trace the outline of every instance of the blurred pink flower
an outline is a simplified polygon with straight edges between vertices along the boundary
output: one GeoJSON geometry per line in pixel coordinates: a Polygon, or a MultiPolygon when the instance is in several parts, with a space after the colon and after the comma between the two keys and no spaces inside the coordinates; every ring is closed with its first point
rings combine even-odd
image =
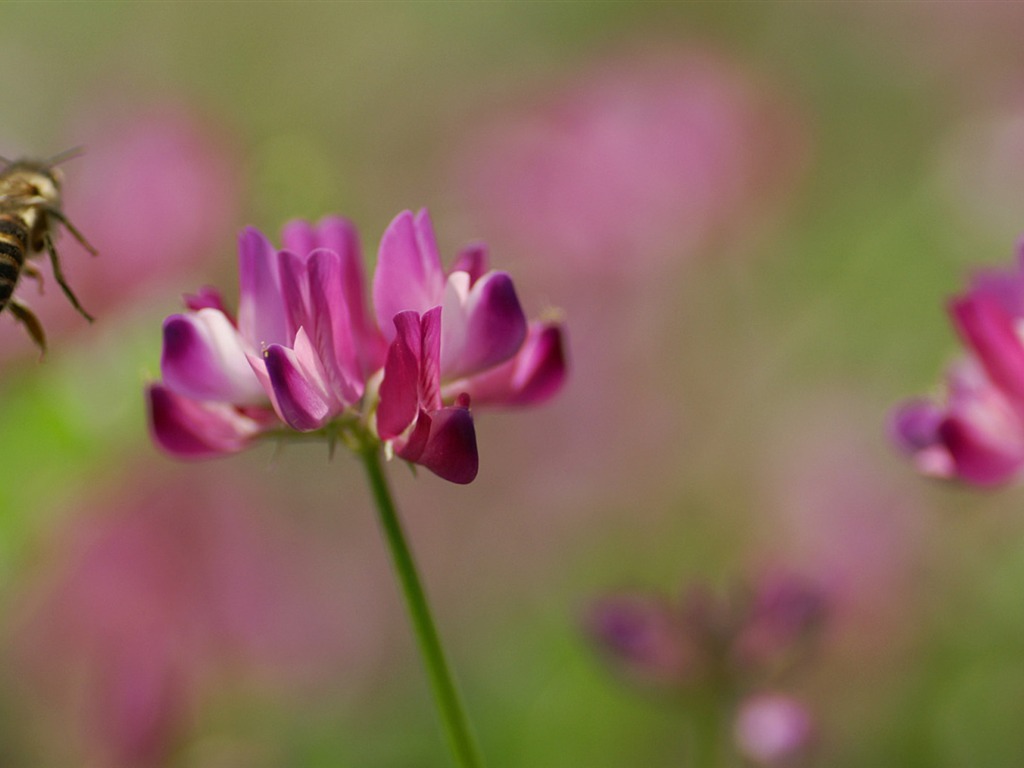
{"type": "Polygon", "coordinates": [[[164,323],[163,381],[147,388],[153,439],[168,452],[186,458],[200,458],[244,450],[259,434],[285,426],[303,433],[332,427],[371,429],[400,457],[422,465],[451,482],[469,483],[477,476],[478,458],[470,404],[521,405],[543,401],[559,390],[566,372],[562,330],[558,324],[528,324],[508,274],[487,269],[486,251],[480,245],[463,251],[450,272],[443,271],[429,214],[404,212],[395,218],[382,238],[373,284],[377,325],[371,323],[365,301],[358,238],[349,221],[329,217],[316,226],[294,221],[283,232],[284,250],[276,251],[263,235],[250,227],[240,238],[240,302],[237,322],[213,290],[186,299],[189,313],[170,316],[164,323]]]}
{"type": "Polygon", "coordinates": [[[119,768],[167,765],[169,756],[189,733],[205,694],[216,680],[241,669],[277,671],[292,680],[313,671],[320,675],[345,652],[341,606],[322,597],[317,585],[334,570],[332,555],[253,511],[244,494],[220,477],[217,484],[150,479],[146,492],[114,500],[114,511],[103,515],[86,514],[77,518],[51,559],[45,575],[23,597],[14,628],[12,654],[24,683],[70,731],[63,748],[82,749],[95,764],[119,768]]]}
{"type": "Polygon", "coordinates": [[[946,400],[942,405],[923,400],[913,400],[897,408],[890,422],[890,431],[897,446],[913,458],[919,470],[933,476],[959,479],[972,484],[985,486],[1003,483],[1016,477],[1024,466],[1024,279],[1024,244],[1018,245],[1018,265],[1006,271],[985,271],[976,276],[967,292],[951,300],[949,310],[956,329],[969,350],[968,358],[954,366],[948,375],[946,400]]]}
{"type": "MultiPolygon", "coordinates": [[[[231,141],[219,128],[189,108],[173,102],[141,108],[99,98],[81,117],[73,118],[67,146],[83,146],[84,154],[64,164],[64,211],[100,252],[100,257],[92,257],[72,237],[62,237],[57,244],[68,279],[86,308],[103,308],[103,312],[92,310],[101,324],[112,308],[138,298],[167,280],[208,262],[220,245],[229,242],[239,207],[239,163],[232,159],[231,141]]],[[[47,279],[44,293],[22,286],[23,298],[38,311],[47,329],[82,328],[81,318],[69,308],[54,284],[47,279]]]]}
{"type": "Polygon", "coordinates": [[[734,724],[734,739],[741,754],[758,765],[769,766],[784,765],[805,753],[814,736],[814,719],[805,705],[790,695],[774,692],[762,692],[748,697],[741,702],[734,724]]]}
{"type": "Polygon", "coordinates": [[[498,116],[462,159],[464,185],[471,208],[513,242],[573,270],[582,267],[617,275],[646,274],[650,266],[690,255],[714,235],[727,232],[733,238],[756,217],[755,208],[783,199],[803,164],[804,136],[797,120],[779,96],[722,58],[698,51],[613,60],[592,66],[586,75],[551,94],[544,102],[498,116]]]}

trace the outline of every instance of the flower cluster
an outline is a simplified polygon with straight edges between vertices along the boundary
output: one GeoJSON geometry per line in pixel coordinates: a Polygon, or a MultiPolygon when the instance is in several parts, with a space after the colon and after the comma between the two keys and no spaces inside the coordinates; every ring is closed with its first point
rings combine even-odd
{"type": "Polygon", "coordinates": [[[1024,241],[1018,246],[1018,263],[1014,269],[982,271],[974,278],[968,290],[950,302],[948,312],[969,353],[948,370],[945,403],[916,398],[901,405],[892,415],[890,430],[896,445],[912,457],[920,472],[942,478],[955,478],[977,485],[995,485],[1011,479],[1024,468],[1024,241]]]}
{"type": "Polygon", "coordinates": [[[782,570],[765,572],[746,593],[730,598],[715,593],[702,584],[695,584],[675,603],[659,595],[644,592],[612,594],[594,604],[588,618],[588,632],[616,669],[637,682],[650,687],[692,695],[724,695],[732,702],[736,748],[756,764],[777,765],[805,751],[813,732],[811,714],[795,697],[775,690],[780,678],[804,661],[815,642],[827,610],[827,596],[822,588],[792,573],[782,570]]]}
{"type": "Polygon", "coordinates": [[[471,483],[479,468],[471,405],[530,405],[550,398],[562,385],[566,372],[564,333],[558,322],[527,322],[509,275],[488,269],[487,249],[480,244],[463,249],[449,272],[444,271],[428,213],[401,212],[383,233],[372,288],[374,314],[367,305],[358,236],[350,222],[333,216],[313,225],[299,220],[286,225],[282,233],[283,249],[278,251],[259,231],[249,228],[240,235],[240,296],[237,319],[227,310],[220,294],[209,288],[186,298],[187,312],[168,317],[163,326],[162,381],[147,387],[151,432],[165,451],[184,458],[200,458],[242,451],[262,435],[288,429],[334,435],[347,430],[379,439],[391,452],[454,483],[471,483]]]}

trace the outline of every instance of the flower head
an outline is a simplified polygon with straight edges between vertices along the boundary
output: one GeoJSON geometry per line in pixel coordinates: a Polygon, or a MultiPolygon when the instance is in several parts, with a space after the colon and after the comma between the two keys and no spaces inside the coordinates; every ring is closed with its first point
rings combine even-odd
{"type": "Polygon", "coordinates": [[[469,483],[477,475],[478,457],[470,403],[520,405],[544,401],[559,389],[566,373],[563,333],[559,324],[528,324],[509,275],[488,269],[486,248],[477,245],[462,251],[451,270],[444,272],[428,213],[402,212],[384,232],[373,282],[374,314],[366,303],[359,242],[353,225],[341,218],[326,218],[316,225],[297,221],[285,226],[279,251],[257,230],[249,228],[240,235],[240,299],[237,319],[230,314],[219,294],[210,288],[186,299],[187,312],[166,318],[161,366],[164,381],[148,386],[150,421],[155,441],[176,456],[199,458],[240,451],[269,431],[345,432],[385,443],[390,451],[455,483],[469,483]]]}
{"type": "Polygon", "coordinates": [[[890,431],[896,445],[911,457],[922,473],[943,478],[956,478],[975,485],[995,485],[1012,479],[1024,468],[1024,240],[1018,248],[1018,263],[1015,269],[984,272],[975,277],[968,291],[950,301],[949,312],[958,332],[969,350],[968,356],[949,368],[945,401],[941,404],[921,399],[908,401],[895,410],[890,422],[890,431]]]}

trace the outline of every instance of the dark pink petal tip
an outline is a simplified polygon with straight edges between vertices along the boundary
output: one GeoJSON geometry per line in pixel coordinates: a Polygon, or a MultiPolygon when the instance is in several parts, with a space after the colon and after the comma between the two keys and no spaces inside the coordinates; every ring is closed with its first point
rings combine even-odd
{"type": "Polygon", "coordinates": [[[150,431],[155,443],[168,454],[183,459],[205,459],[238,452],[247,447],[249,439],[255,432],[255,424],[228,406],[198,402],[176,394],[161,384],[151,384],[146,389],[147,413],[150,431]]]}
{"type": "Polygon", "coordinates": [[[206,308],[210,308],[218,310],[230,319],[233,324],[235,321],[233,315],[228,311],[222,296],[218,290],[209,286],[203,286],[196,293],[183,295],[183,301],[185,305],[189,310],[196,311],[206,308]]]}
{"type": "Polygon", "coordinates": [[[527,321],[511,279],[506,273],[496,272],[483,278],[475,287],[470,299],[473,303],[467,321],[465,346],[456,364],[459,375],[465,375],[496,366],[512,358],[521,347],[527,332],[527,321]]]}
{"type": "Polygon", "coordinates": [[[531,336],[528,347],[524,348],[521,361],[517,369],[514,383],[515,387],[515,394],[510,400],[511,405],[533,405],[541,403],[551,398],[562,388],[568,375],[568,361],[564,330],[560,325],[550,324],[542,327],[531,336]]]}
{"type": "Polygon", "coordinates": [[[956,476],[963,481],[978,486],[994,486],[1003,484],[1012,479],[1024,465],[1024,452],[1017,446],[1013,448],[995,443],[977,426],[962,418],[948,417],[940,425],[938,431],[939,437],[954,462],[956,476]]]}
{"type": "Polygon", "coordinates": [[[454,406],[441,409],[430,414],[421,411],[409,443],[398,454],[403,458],[425,467],[443,479],[459,484],[468,484],[474,480],[478,472],[479,463],[475,433],[471,412],[466,407],[454,406]]]}
{"type": "Polygon", "coordinates": [[[279,345],[271,345],[264,354],[264,358],[268,375],[282,419],[291,427],[299,431],[311,431],[321,428],[331,418],[330,405],[321,391],[306,378],[294,356],[294,352],[279,345]]]}

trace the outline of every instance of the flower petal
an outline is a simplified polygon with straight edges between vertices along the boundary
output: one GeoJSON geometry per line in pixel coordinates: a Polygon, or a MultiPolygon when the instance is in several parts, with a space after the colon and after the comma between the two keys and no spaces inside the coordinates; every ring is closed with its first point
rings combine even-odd
{"type": "Polygon", "coordinates": [[[996,299],[988,295],[974,294],[956,300],[950,304],[950,312],[963,338],[971,346],[992,382],[1024,405],[1024,346],[1016,332],[1012,316],[1004,309],[996,299]]]}
{"type": "Polygon", "coordinates": [[[520,348],[526,335],[527,322],[510,277],[504,272],[490,272],[475,283],[469,291],[461,311],[457,304],[459,300],[459,283],[456,279],[461,273],[454,273],[445,296],[444,334],[442,348],[442,369],[446,379],[470,375],[502,363],[511,358],[520,348]]]}
{"type": "Polygon", "coordinates": [[[456,258],[451,270],[453,273],[459,271],[466,272],[469,276],[471,286],[488,271],[488,249],[485,243],[474,243],[462,249],[456,258]]]}
{"type": "Polygon", "coordinates": [[[465,406],[458,405],[440,409],[429,414],[423,411],[419,414],[414,432],[406,446],[396,452],[399,456],[423,466],[444,479],[457,484],[468,484],[474,480],[478,472],[479,463],[474,426],[470,410],[465,406]]]}
{"type": "Polygon", "coordinates": [[[299,431],[311,431],[321,428],[333,415],[331,403],[323,389],[314,382],[309,372],[305,370],[296,351],[279,345],[270,345],[264,354],[268,377],[275,394],[275,399],[281,418],[290,426],[299,431]]]}
{"type": "Polygon", "coordinates": [[[411,212],[403,211],[392,222],[383,235],[373,282],[373,297],[378,324],[388,342],[394,338],[393,319],[400,311],[411,310],[422,313],[441,302],[445,281],[431,222],[427,210],[421,210],[414,218],[411,212]]]}
{"type": "Polygon", "coordinates": [[[253,404],[265,402],[265,395],[258,381],[252,374],[241,338],[229,319],[218,310],[207,308],[191,314],[170,316],[164,321],[161,369],[165,383],[178,393],[198,400],[214,400],[240,404],[253,404]]]}
{"type": "Polygon", "coordinates": [[[318,249],[311,254],[309,262],[309,290],[310,313],[314,321],[314,332],[313,343],[326,372],[327,380],[335,396],[346,403],[354,403],[362,396],[364,385],[357,343],[354,336],[349,306],[345,291],[344,268],[341,255],[332,250],[318,249]]]}
{"type": "Polygon", "coordinates": [[[156,444],[169,454],[185,459],[200,459],[238,452],[248,447],[249,442],[260,430],[260,423],[228,405],[221,403],[202,402],[181,396],[162,384],[151,384],[146,389],[147,411],[151,434],[156,444]]]}
{"type": "Polygon", "coordinates": [[[515,357],[502,365],[451,385],[445,391],[466,391],[476,404],[514,406],[539,404],[554,396],[563,386],[568,373],[567,355],[563,328],[557,323],[530,323],[527,337],[515,357]]]}
{"type": "Polygon", "coordinates": [[[281,291],[276,252],[271,244],[257,229],[249,227],[242,232],[239,239],[240,295],[238,318],[238,327],[243,337],[257,349],[270,344],[285,344],[290,343],[281,291]]]}
{"type": "Polygon", "coordinates": [[[377,411],[377,432],[384,441],[395,438],[404,432],[415,419],[419,408],[419,389],[420,361],[422,349],[422,336],[419,316],[412,310],[395,315],[396,335],[388,350],[379,391],[379,403],[377,411]]]}
{"type": "Polygon", "coordinates": [[[222,296],[218,290],[209,286],[203,286],[195,294],[185,294],[183,297],[183,302],[188,309],[195,311],[205,308],[217,309],[227,317],[234,324],[235,321],[232,315],[228,310],[222,296]]]}
{"type": "Polygon", "coordinates": [[[968,419],[954,415],[947,418],[939,425],[938,435],[954,461],[956,476],[970,483],[985,486],[1000,484],[1009,480],[1024,466],[1024,445],[1015,445],[996,440],[977,425],[968,419]]]}

